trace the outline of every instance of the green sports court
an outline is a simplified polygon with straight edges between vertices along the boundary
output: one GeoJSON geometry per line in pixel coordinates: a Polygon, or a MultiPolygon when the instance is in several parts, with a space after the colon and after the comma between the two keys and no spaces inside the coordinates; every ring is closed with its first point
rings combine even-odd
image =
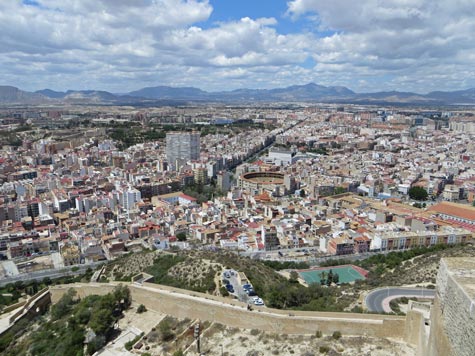
{"type": "Polygon", "coordinates": [[[339,283],[350,283],[356,280],[365,280],[368,273],[369,272],[359,267],[352,265],[342,265],[338,266],[324,267],[302,270],[298,270],[300,277],[304,279],[307,284],[316,283],[320,284],[321,275],[323,271],[327,275],[331,269],[333,273],[338,273],[339,277],[339,283]]]}

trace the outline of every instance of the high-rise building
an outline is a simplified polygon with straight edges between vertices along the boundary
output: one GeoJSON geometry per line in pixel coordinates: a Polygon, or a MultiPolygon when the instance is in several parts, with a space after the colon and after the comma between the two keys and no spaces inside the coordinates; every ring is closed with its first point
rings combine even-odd
{"type": "Polygon", "coordinates": [[[122,202],[121,202],[123,207],[126,211],[130,211],[133,210],[136,204],[137,203],[141,201],[141,195],[140,191],[134,188],[130,188],[126,191],[123,191],[122,194],[122,202]]]}
{"type": "Polygon", "coordinates": [[[194,176],[194,180],[196,184],[201,185],[206,184],[208,179],[207,170],[206,168],[202,167],[198,167],[193,170],[194,176]]]}
{"type": "Polygon", "coordinates": [[[198,160],[200,156],[200,134],[196,132],[171,132],[166,134],[166,154],[168,163],[173,169],[177,169],[182,166],[188,161],[193,160],[198,160]]]}
{"type": "Polygon", "coordinates": [[[230,190],[231,185],[230,178],[230,173],[227,171],[220,171],[217,175],[217,186],[222,192],[226,192],[230,190]]]}

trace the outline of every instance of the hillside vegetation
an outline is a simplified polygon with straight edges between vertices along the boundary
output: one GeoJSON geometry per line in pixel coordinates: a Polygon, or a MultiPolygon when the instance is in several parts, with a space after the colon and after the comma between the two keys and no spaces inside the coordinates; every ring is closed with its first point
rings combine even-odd
{"type": "Polygon", "coordinates": [[[40,356],[63,355],[70,355],[74,356],[91,355],[105,345],[114,335],[114,323],[122,316],[122,312],[130,306],[131,300],[129,288],[119,285],[113,292],[103,296],[91,295],[79,300],[74,290],[70,289],[51,309],[46,315],[38,319],[36,324],[26,324],[20,329],[16,328],[4,334],[0,339],[0,351],[2,355],[11,356],[36,355],[40,356]],[[87,340],[87,347],[84,346],[87,340]]]}
{"type": "MultiPolygon", "coordinates": [[[[306,287],[297,282],[297,278],[286,278],[276,272],[283,269],[300,269],[310,267],[304,263],[260,261],[240,256],[230,251],[180,251],[176,253],[143,253],[130,255],[114,262],[107,269],[109,278],[120,276],[120,280],[130,280],[132,275],[144,271],[154,276],[155,283],[211,294],[219,294],[220,290],[216,283],[225,269],[232,269],[245,273],[257,293],[270,308],[322,311],[362,311],[357,305],[360,293],[380,286],[430,283],[434,284],[440,257],[459,256],[475,256],[475,248],[471,245],[447,247],[443,245],[389,253],[385,255],[374,255],[364,261],[352,262],[370,271],[368,279],[351,284],[324,286],[317,284],[306,287]]],[[[337,260],[326,264],[331,265],[350,263],[344,260],[337,260]]]]}

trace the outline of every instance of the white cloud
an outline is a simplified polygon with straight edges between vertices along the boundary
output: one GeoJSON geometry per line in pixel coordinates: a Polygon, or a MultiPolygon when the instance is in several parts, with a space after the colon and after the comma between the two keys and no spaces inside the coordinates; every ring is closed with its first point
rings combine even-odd
{"type": "Polygon", "coordinates": [[[188,0],[37,0],[38,6],[25,5],[18,1],[0,2],[0,53],[5,54],[0,60],[0,76],[11,83],[29,89],[50,86],[58,89],[81,88],[92,84],[96,88],[119,90],[125,85],[134,89],[143,85],[183,83],[218,90],[224,83],[219,81],[226,76],[225,71],[230,70],[228,77],[245,78],[245,72],[256,75],[246,69],[241,69],[242,73],[236,76],[234,70],[239,67],[256,68],[263,66],[283,66],[303,62],[308,56],[308,45],[312,38],[306,35],[281,35],[273,28],[277,23],[276,18],[263,18],[253,19],[246,17],[240,20],[218,23],[208,28],[202,28],[197,25],[208,19],[213,9],[208,1],[188,0]],[[213,77],[218,67],[221,76],[213,77]],[[128,80],[120,83],[120,78],[128,80]]]}
{"type": "Polygon", "coordinates": [[[309,17],[314,21],[317,31],[335,31],[332,35],[319,39],[315,48],[314,58],[317,62],[316,70],[322,70],[340,72],[342,68],[351,72],[355,80],[362,79],[357,85],[364,85],[366,77],[371,73],[387,80],[378,84],[377,90],[382,88],[413,90],[424,92],[439,88],[461,88],[452,80],[448,82],[445,75],[440,76],[440,71],[445,72],[450,68],[452,78],[460,78],[459,73],[464,73],[466,85],[475,86],[475,75],[471,59],[475,54],[475,2],[470,0],[465,1],[441,0],[437,1],[421,0],[362,0],[358,1],[340,0],[327,1],[321,0],[293,0],[288,3],[288,14],[295,20],[303,16],[309,17]],[[396,87],[402,83],[405,87],[396,87]]]}
{"type": "Polygon", "coordinates": [[[288,15],[297,23],[305,17],[314,23],[314,32],[279,34],[279,18],[248,18],[211,24],[209,20],[213,9],[207,0],[37,0],[38,6],[26,5],[19,0],[0,0],[0,76],[6,84],[16,85],[24,89],[36,89],[50,86],[55,89],[78,88],[93,88],[117,91],[126,91],[150,85],[191,85],[210,90],[243,87],[270,87],[315,82],[325,85],[345,85],[355,90],[372,91],[387,89],[413,90],[423,92],[438,89],[455,89],[475,85],[475,72],[473,65],[475,54],[475,0],[358,0],[294,0],[288,2],[288,15]],[[312,68],[302,66],[310,56],[317,64],[312,68]]]}

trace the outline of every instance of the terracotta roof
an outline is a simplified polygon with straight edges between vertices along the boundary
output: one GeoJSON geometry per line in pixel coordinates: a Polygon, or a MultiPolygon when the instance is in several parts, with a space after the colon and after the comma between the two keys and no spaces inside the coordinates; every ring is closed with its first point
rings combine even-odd
{"type": "Polygon", "coordinates": [[[437,213],[465,219],[475,221],[475,207],[470,206],[456,203],[446,202],[442,202],[433,206],[429,207],[428,211],[437,213]]]}

